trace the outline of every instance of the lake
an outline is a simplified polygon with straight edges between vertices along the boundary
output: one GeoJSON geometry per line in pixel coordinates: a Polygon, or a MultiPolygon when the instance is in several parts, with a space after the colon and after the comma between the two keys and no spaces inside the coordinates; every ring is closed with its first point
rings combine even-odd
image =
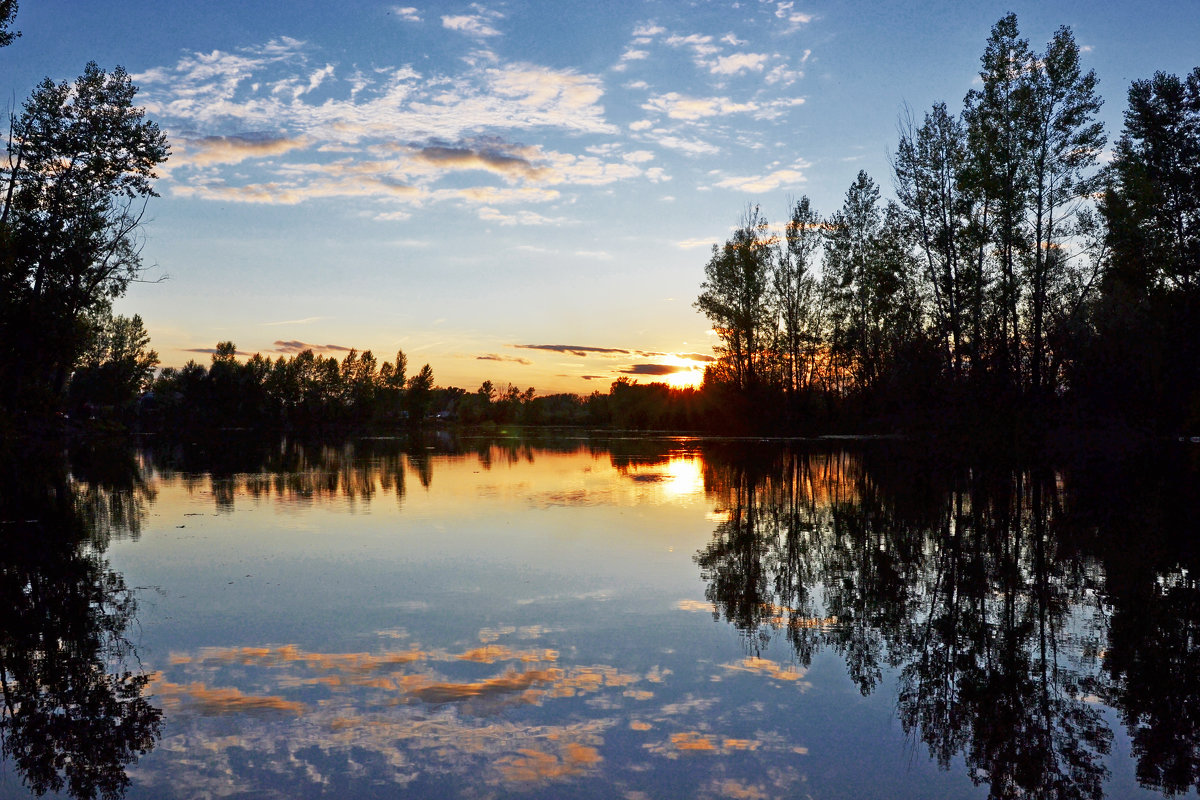
{"type": "Polygon", "coordinates": [[[1,497],[0,671],[4,692],[1,797],[256,798],[522,797],[529,798],[1155,797],[1195,792],[1200,776],[1200,473],[1197,447],[1166,442],[1151,453],[1070,452],[1039,460],[994,457],[892,441],[775,442],[549,433],[524,436],[432,433],[409,439],[358,439],[330,444],[219,434],[197,442],[52,447],[5,461],[1,497]]]}

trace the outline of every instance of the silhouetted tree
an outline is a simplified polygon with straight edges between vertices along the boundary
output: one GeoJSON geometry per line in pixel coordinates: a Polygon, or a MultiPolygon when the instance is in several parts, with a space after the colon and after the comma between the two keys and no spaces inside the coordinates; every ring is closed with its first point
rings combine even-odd
{"type": "Polygon", "coordinates": [[[0,236],[6,243],[6,257],[0,260],[0,383],[4,386],[6,405],[32,402],[35,397],[51,409],[59,405],[65,385],[86,341],[86,317],[120,295],[142,269],[137,236],[146,200],[153,195],[154,169],[168,157],[167,139],[133,102],[137,89],[120,66],[108,74],[91,62],[75,83],[55,83],[48,79],[39,84],[14,122],[8,148],[8,162],[0,174],[0,236]]]}
{"type": "Polygon", "coordinates": [[[757,206],[748,208],[733,235],[723,246],[714,245],[695,307],[708,317],[722,343],[717,350],[732,382],[742,390],[756,390],[766,376],[767,360],[775,331],[770,312],[772,241],[766,220],[757,206]]]}

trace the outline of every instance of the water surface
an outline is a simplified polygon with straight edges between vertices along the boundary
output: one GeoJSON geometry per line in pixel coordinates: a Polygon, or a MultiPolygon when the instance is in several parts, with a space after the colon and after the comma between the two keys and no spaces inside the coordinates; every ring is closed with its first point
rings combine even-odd
{"type": "Polygon", "coordinates": [[[829,445],[560,436],[526,440],[443,435],[414,440],[357,440],[334,445],[271,441],[146,446],[45,454],[6,471],[4,594],[14,611],[4,623],[5,749],[0,795],[125,796],[132,798],[283,797],[1131,797],[1193,792],[1200,774],[1200,596],[1194,579],[1196,482],[1187,449],[1144,459],[1103,455],[1056,464],[978,458],[882,443],[829,445]]]}

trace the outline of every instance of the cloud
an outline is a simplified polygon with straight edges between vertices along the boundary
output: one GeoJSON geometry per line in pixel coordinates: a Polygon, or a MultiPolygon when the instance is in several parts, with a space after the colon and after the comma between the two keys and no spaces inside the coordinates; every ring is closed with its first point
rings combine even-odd
{"type": "Polygon", "coordinates": [[[486,222],[494,222],[504,226],[521,225],[531,226],[536,225],[556,225],[569,224],[573,221],[564,217],[550,217],[525,209],[521,209],[511,214],[506,214],[493,207],[485,206],[478,210],[479,218],[486,222]]]}
{"type": "Polygon", "coordinates": [[[760,108],[759,104],[753,101],[747,102],[737,102],[727,97],[693,97],[673,92],[653,96],[642,105],[643,109],[664,114],[673,119],[692,121],[708,117],[739,113],[753,112],[760,108]]]}
{"type": "Polygon", "coordinates": [[[654,364],[645,363],[641,364],[633,364],[629,368],[620,370],[621,373],[632,375],[663,376],[675,374],[681,372],[691,371],[693,368],[689,367],[664,364],[654,364]]]}
{"type": "Polygon", "coordinates": [[[329,319],[329,317],[321,316],[313,316],[299,319],[274,322],[259,323],[262,326],[277,326],[299,324],[305,324],[322,320],[329,319]]]}
{"type": "Polygon", "coordinates": [[[602,80],[596,76],[524,63],[499,63],[493,54],[455,74],[423,74],[408,66],[339,72],[332,64],[306,68],[308,46],[296,39],[280,39],[255,48],[184,55],[171,67],[157,67],[139,74],[146,106],[168,131],[189,131],[187,136],[172,136],[184,143],[166,184],[175,195],[222,202],[292,204],[328,197],[359,197],[406,203],[427,199],[491,203],[550,199],[557,193],[497,198],[495,186],[453,186],[440,195],[438,184],[448,175],[472,171],[486,172],[522,189],[532,184],[601,185],[642,175],[637,165],[509,143],[510,132],[551,129],[573,133],[616,134],[619,129],[605,121],[602,80]],[[255,159],[254,173],[228,171],[227,166],[255,159]],[[300,149],[311,154],[306,164],[288,157],[300,149]],[[309,98],[318,86],[323,94],[319,102],[309,98]]]}
{"type": "Polygon", "coordinates": [[[767,54],[749,53],[739,53],[726,56],[720,56],[710,63],[709,69],[711,73],[721,75],[734,75],[747,71],[762,72],[768,58],[767,54]]]}
{"type": "Polygon", "coordinates": [[[633,36],[639,38],[649,38],[660,35],[666,32],[666,29],[652,22],[648,22],[635,27],[633,32],[633,36]]]}
{"type": "Polygon", "coordinates": [[[442,15],[441,20],[444,28],[465,34],[472,37],[483,38],[493,37],[501,35],[500,31],[493,25],[505,16],[499,12],[486,9],[477,4],[472,4],[477,13],[460,15],[442,15]]]}
{"type": "Polygon", "coordinates": [[[670,47],[691,49],[698,60],[721,51],[719,47],[713,44],[713,36],[698,34],[692,34],[687,36],[673,35],[664,40],[670,47]]]}
{"type": "Polygon", "coordinates": [[[523,365],[531,365],[533,362],[525,358],[509,356],[504,356],[496,354],[483,354],[485,355],[475,356],[476,360],[494,361],[503,362],[511,362],[523,365]]]}
{"type": "Polygon", "coordinates": [[[499,147],[495,149],[430,145],[416,150],[412,158],[419,163],[424,163],[443,169],[452,169],[465,170],[476,169],[489,171],[507,177],[518,177],[536,181],[547,176],[548,170],[544,167],[536,166],[523,156],[503,152],[499,147]]]}
{"type": "Polygon", "coordinates": [[[802,25],[810,23],[815,17],[811,14],[794,11],[794,0],[787,2],[777,2],[775,13],[776,18],[786,21],[789,25],[787,32],[791,32],[797,29],[802,25]]]}
{"type": "Polygon", "coordinates": [[[697,139],[688,139],[664,133],[657,129],[650,135],[661,146],[682,152],[687,155],[692,156],[714,155],[720,152],[720,148],[707,142],[697,139]]]}
{"type": "Polygon", "coordinates": [[[182,149],[172,154],[173,166],[183,163],[198,166],[205,166],[213,164],[235,164],[251,158],[264,158],[281,155],[307,146],[312,142],[306,137],[295,137],[248,134],[236,134],[225,136],[210,136],[194,139],[181,139],[182,149]]]}
{"type": "Polygon", "coordinates": [[[287,354],[297,354],[306,350],[311,350],[315,353],[342,352],[347,352],[354,348],[331,344],[322,345],[306,343],[298,340],[277,340],[273,343],[275,348],[275,352],[287,354]]]}
{"type": "MultiPolygon", "coordinates": [[[[181,348],[182,352],[205,354],[216,354],[217,350],[215,347],[199,347],[197,348],[181,348]]],[[[234,355],[241,356],[249,356],[253,353],[239,350],[236,350],[234,355]]]]}
{"type": "Polygon", "coordinates": [[[386,177],[373,177],[326,179],[317,178],[309,181],[273,182],[232,186],[220,181],[203,181],[173,186],[172,193],[178,196],[229,202],[276,205],[294,205],[312,199],[335,197],[389,197],[394,199],[413,200],[423,195],[416,187],[394,181],[386,177]]]}
{"type": "Polygon", "coordinates": [[[807,178],[803,172],[810,164],[799,160],[793,166],[777,169],[764,175],[752,176],[730,177],[717,182],[715,185],[720,188],[728,188],[753,194],[761,193],[775,190],[783,186],[806,182],[807,178]]]}
{"type": "Polygon", "coordinates": [[[392,6],[391,13],[397,16],[399,20],[414,22],[421,22],[422,20],[418,9],[414,7],[408,7],[392,6]]]}
{"type": "Polygon", "coordinates": [[[547,351],[573,355],[585,358],[589,353],[613,356],[620,355],[629,355],[633,352],[625,349],[555,344],[543,344],[539,345],[526,344],[522,345],[509,345],[515,348],[547,351]]]}

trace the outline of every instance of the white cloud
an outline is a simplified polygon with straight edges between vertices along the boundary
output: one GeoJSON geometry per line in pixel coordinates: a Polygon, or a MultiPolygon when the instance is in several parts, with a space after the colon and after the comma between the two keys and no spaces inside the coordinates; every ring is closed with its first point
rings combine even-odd
{"type": "Polygon", "coordinates": [[[528,210],[520,210],[511,214],[507,214],[492,206],[483,206],[478,211],[478,215],[481,220],[487,222],[494,222],[504,226],[521,225],[528,226],[569,224],[574,221],[564,217],[550,217],[528,210]]]}
{"type": "Polygon", "coordinates": [[[698,34],[691,34],[686,36],[672,35],[665,40],[666,44],[672,47],[690,49],[699,58],[710,56],[720,51],[719,47],[712,44],[713,36],[698,34]]]}
{"type": "Polygon", "coordinates": [[[725,97],[692,97],[673,92],[652,96],[641,108],[665,114],[671,118],[690,121],[714,116],[757,111],[760,106],[755,102],[737,102],[725,97]]]}
{"type": "Polygon", "coordinates": [[[444,28],[475,37],[487,38],[501,35],[500,31],[495,27],[495,23],[505,16],[499,12],[492,11],[476,4],[471,7],[478,13],[473,14],[451,15],[442,15],[441,20],[444,28]]]}
{"type": "Polygon", "coordinates": [[[765,174],[756,176],[732,177],[719,181],[715,185],[719,188],[727,188],[753,194],[761,193],[775,190],[784,186],[788,186],[808,181],[803,170],[810,166],[809,162],[797,161],[794,165],[773,170],[765,174]]]}
{"type": "Polygon", "coordinates": [[[660,35],[666,32],[665,28],[659,26],[652,22],[644,23],[636,27],[633,32],[633,36],[641,38],[648,38],[660,35]]]}
{"type": "Polygon", "coordinates": [[[657,144],[683,153],[690,156],[714,155],[720,152],[719,148],[709,143],[696,139],[688,139],[657,131],[653,131],[653,137],[657,144]]]}
{"type": "Polygon", "coordinates": [[[775,13],[776,17],[789,23],[790,27],[789,32],[794,30],[803,25],[810,23],[815,17],[811,14],[794,11],[794,0],[791,2],[777,2],[775,13]]]}
{"type": "Polygon", "coordinates": [[[404,21],[421,22],[422,20],[418,9],[414,7],[408,7],[392,6],[391,13],[397,16],[397,18],[404,21]]]}
{"type": "Polygon", "coordinates": [[[647,130],[653,127],[653,122],[646,120],[640,120],[629,124],[628,128],[632,131],[640,131],[647,130]]]}
{"type": "Polygon", "coordinates": [[[731,55],[717,57],[709,66],[710,73],[724,75],[734,75],[747,71],[762,72],[768,58],[767,54],[749,53],[736,53],[731,55]]]}

